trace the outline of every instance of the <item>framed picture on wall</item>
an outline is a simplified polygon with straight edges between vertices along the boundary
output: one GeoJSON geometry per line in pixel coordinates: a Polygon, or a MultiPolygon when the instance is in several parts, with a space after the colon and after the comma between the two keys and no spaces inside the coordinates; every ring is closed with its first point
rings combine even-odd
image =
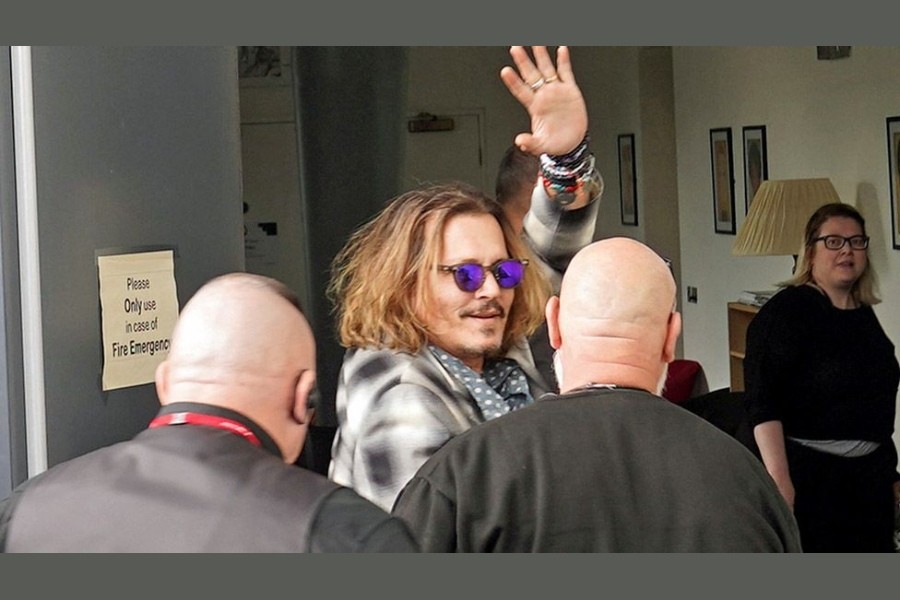
{"type": "Polygon", "coordinates": [[[892,239],[894,249],[900,249],[900,115],[886,119],[888,144],[889,174],[889,181],[891,205],[892,239]]]}
{"type": "Polygon", "coordinates": [[[734,191],[732,136],[731,128],[715,128],[710,130],[710,145],[714,216],[716,233],[734,234],[736,230],[734,191]]]}
{"type": "Polygon", "coordinates": [[[621,224],[634,226],[638,225],[638,207],[637,202],[634,134],[619,134],[618,139],[618,157],[620,192],[621,224]]]}
{"type": "Polygon", "coordinates": [[[762,181],[768,179],[766,136],[766,126],[743,126],[743,151],[744,173],[745,207],[745,214],[748,212],[753,199],[762,181]]]}

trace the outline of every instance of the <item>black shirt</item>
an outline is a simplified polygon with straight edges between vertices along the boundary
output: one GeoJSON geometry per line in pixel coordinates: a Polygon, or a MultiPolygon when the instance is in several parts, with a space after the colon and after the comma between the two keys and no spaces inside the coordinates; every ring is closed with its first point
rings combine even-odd
{"type": "Polygon", "coordinates": [[[884,332],[870,306],[847,310],[837,309],[825,295],[810,285],[784,288],[763,306],[748,327],[744,367],[746,386],[745,399],[752,425],[774,420],[782,421],[786,435],[799,438],[829,440],[863,440],[886,443],[891,441],[900,372],[893,345],[884,332]]]}

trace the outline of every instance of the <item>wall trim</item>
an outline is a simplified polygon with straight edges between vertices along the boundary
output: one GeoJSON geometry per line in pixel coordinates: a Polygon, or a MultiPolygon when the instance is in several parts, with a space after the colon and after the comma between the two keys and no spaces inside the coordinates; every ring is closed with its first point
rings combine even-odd
{"type": "Polygon", "coordinates": [[[46,411],[44,377],[40,269],[36,180],[36,166],[31,48],[27,46],[12,46],[11,60],[16,181],[22,322],[27,462],[29,478],[46,470],[48,461],[46,426],[46,411]]]}

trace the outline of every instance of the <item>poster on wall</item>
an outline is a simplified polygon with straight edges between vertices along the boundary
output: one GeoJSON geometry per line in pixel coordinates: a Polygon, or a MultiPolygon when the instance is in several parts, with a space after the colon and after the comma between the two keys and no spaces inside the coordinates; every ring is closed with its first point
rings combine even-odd
{"type": "Polygon", "coordinates": [[[768,178],[766,138],[766,126],[748,126],[743,128],[744,181],[745,193],[745,214],[748,213],[753,199],[761,183],[768,178]]]}
{"type": "Polygon", "coordinates": [[[732,138],[732,132],[730,128],[717,128],[710,130],[710,144],[715,232],[734,234],[736,229],[735,213],[732,138]]]}
{"type": "Polygon", "coordinates": [[[900,116],[887,118],[888,155],[889,167],[889,183],[891,206],[893,249],[900,249],[900,116]]]}
{"type": "Polygon", "coordinates": [[[179,311],[174,273],[174,250],[154,251],[101,255],[97,256],[100,297],[103,355],[102,388],[105,391],[154,382],[156,367],[167,357],[171,336],[179,311]]]}
{"type": "Polygon", "coordinates": [[[621,223],[625,225],[638,225],[638,212],[636,184],[635,151],[635,134],[620,134],[618,138],[620,197],[621,223]]]}

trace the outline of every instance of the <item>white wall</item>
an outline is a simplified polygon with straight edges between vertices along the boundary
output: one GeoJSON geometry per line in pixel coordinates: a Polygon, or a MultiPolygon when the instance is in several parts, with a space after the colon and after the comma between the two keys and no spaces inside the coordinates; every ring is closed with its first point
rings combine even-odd
{"type": "Polygon", "coordinates": [[[726,303],[736,299],[741,290],[769,289],[791,274],[791,257],[731,257],[732,235],[714,234],[708,133],[710,128],[732,127],[734,144],[736,211],[738,229],[744,217],[741,127],[761,124],[767,126],[769,179],[830,177],[842,199],[863,211],[871,237],[870,259],[880,278],[883,303],[875,308],[880,320],[895,345],[900,341],[900,251],[892,249],[885,118],[900,114],[900,47],[853,47],[851,58],[818,62],[813,46],[782,47],[676,47],[673,52],[683,285],[698,286],[699,303],[684,305],[685,355],[702,362],[712,389],[729,386],[726,303]]]}
{"type": "Polygon", "coordinates": [[[509,93],[499,77],[500,68],[513,64],[506,47],[428,47],[416,46],[409,49],[409,80],[408,113],[413,114],[421,112],[440,114],[470,109],[484,114],[484,175],[486,191],[492,194],[497,167],[505,150],[512,142],[515,134],[528,128],[527,113],[509,93]]]}
{"type": "Polygon", "coordinates": [[[250,78],[240,79],[241,148],[242,152],[242,198],[249,209],[244,214],[246,271],[279,279],[299,295],[304,306],[310,307],[307,248],[304,240],[308,237],[306,216],[301,199],[296,113],[292,75],[292,56],[291,47],[281,47],[281,76],[278,81],[250,78]],[[277,229],[274,233],[260,228],[259,223],[276,223],[277,229]]]}
{"type": "MultiPolygon", "coordinates": [[[[571,47],[570,52],[576,79],[583,92],[588,108],[593,150],[606,183],[606,190],[597,221],[596,238],[620,235],[643,239],[641,172],[640,107],[638,100],[638,47],[571,47]],[[636,133],[637,150],[639,226],[624,226],[620,224],[617,154],[617,134],[636,133]]],[[[499,77],[500,69],[506,65],[514,66],[507,47],[417,47],[409,50],[409,112],[447,112],[457,109],[475,108],[485,111],[485,151],[486,189],[492,193],[497,168],[504,151],[513,141],[515,135],[530,128],[526,110],[509,94],[499,77]]]]}
{"type": "Polygon", "coordinates": [[[572,51],[575,74],[587,102],[591,124],[592,146],[606,185],[598,216],[594,239],[621,236],[644,240],[647,208],[642,176],[644,172],[639,79],[639,47],[575,47],[572,51]],[[635,165],[637,174],[638,226],[621,225],[619,176],[618,172],[618,134],[635,133],[635,165]]]}

